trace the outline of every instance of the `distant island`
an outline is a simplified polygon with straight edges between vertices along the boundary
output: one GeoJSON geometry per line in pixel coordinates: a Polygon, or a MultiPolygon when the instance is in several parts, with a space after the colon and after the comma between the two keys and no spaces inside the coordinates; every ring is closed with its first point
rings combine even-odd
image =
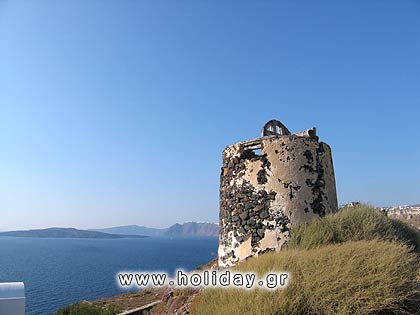
{"type": "Polygon", "coordinates": [[[219,227],[217,224],[208,222],[188,222],[181,224],[175,224],[167,228],[161,228],[163,229],[144,227],[146,226],[131,225],[114,227],[99,229],[95,229],[91,231],[94,231],[116,234],[133,235],[159,236],[162,237],[217,237],[219,232],[219,227]]]}
{"type": "Polygon", "coordinates": [[[0,236],[19,237],[49,238],[77,238],[100,239],[110,239],[133,238],[143,238],[148,236],[142,235],[132,235],[114,234],[95,231],[85,230],[81,230],[73,228],[49,228],[45,229],[36,229],[16,231],[0,232],[0,236]]]}
{"type": "Polygon", "coordinates": [[[94,229],[84,230],[73,228],[57,228],[57,227],[42,229],[36,229],[0,232],[0,236],[19,237],[48,238],[72,238],[95,239],[110,239],[133,238],[158,237],[217,237],[219,229],[217,224],[205,222],[189,222],[182,224],[175,224],[167,228],[160,229],[134,225],[122,226],[99,229],[94,229]]]}

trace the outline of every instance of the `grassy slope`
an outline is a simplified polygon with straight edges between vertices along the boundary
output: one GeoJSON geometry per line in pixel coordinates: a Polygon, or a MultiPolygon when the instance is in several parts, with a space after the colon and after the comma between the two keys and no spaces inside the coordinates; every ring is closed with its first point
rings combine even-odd
{"type": "Polygon", "coordinates": [[[256,272],[262,275],[269,271],[288,271],[291,275],[290,285],[284,290],[271,291],[257,290],[250,291],[215,289],[206,289],[194,302],[191,310],[193,315],[228,314],[327,315],[373,314],[387,311],[403,315],[402,304],[416,292],[417,279],[419,270],[418,257],[415,251],[419,250],[419,233],[407,225],[387,217],[366,206],[347,209],[306,226],[296,229],[292,235],[292,239],[287,250],[277,253],[271,253],[249,259],[239,264],[236,269],[256,272]]]}
{"type": "Polygon", "coordinates": [[[346,208],[333,215],[329,215],[308,225],[301,226],[293,230],[292,237],[288,244],[289,248],[309,249],[324,245],[331,244],[342,243],[347,241],[368,240],[378,239],[386,241],[394,241],[403,243],[413,248],[416,252],[420,252],[420,235],[417,229],[399,220],[390,218],[380,213],[373,208],[365,205],[361,205],[354,208],[346,208]]]}

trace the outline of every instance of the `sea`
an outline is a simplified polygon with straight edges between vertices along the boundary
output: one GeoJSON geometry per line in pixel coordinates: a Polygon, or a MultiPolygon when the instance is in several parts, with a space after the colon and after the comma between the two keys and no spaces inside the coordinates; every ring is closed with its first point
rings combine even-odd
{"type": "Polygon", "coordinates": [[[93,300],[105,297],[109,297],[128,292],[119,287],[116,280],[117,273],[121,271],[164,271],[172,275],[177,269],[189,271],[212,260],[217,254],[217,238],[158,238],[154,237],[144,238],[104,239],[35,238],[0,237],[0,282],[12,282],[21,281],[25,282],[26,308],[26,315],[53,315],[61,307],[83,300],[93,300]]]}

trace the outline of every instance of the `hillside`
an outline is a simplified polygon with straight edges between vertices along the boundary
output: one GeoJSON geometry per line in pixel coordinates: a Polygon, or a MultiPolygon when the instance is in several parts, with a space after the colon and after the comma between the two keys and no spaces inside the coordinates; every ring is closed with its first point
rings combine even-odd
{"type": "Polygon", "coordinates": [[[218,237],[219,228],[217,224],[209,223],[204,223],[188,222],[183,224],[177,224],[173,225],[164,232],[164,236],[181,237],[218,237]]]}
{"type": "Polygon", "coordinates": [[[78,238],[101,239],[110,239],[131,238],[133,237],[138,238],[142,238],[147,236],[141,235],[130,235],[114,234],[99,232],[97,231],[81,230],[73,228],[48,228],[46,229],[36,229],[16,231],[2,232],[1,231],[0,236],[24,237],[47,238],[78,238]]]}
{"type": "MultiPolygon", "coordinates": [[[[177,288],[172,289],[151,287],[137,292],[101,299],[86,305],[75,304],[59,311],[55,315],[76,314],[87,315],[89,313],[77,313],[80,307],[90,307],[94,310],[90,314],[118,314],[118,312],[99,313],[100,310],[115,308],[122,311],[135,310],[157,315],[180,314],[204,315],[211,314],[274,314],[307,315],[319,314],[330,315],[412,315],[417,314],[420,306],[420,293],[418,289],[418,254],[420,250],[420,233],[403,222],[388,217],[372,208],[362,205],[351,208],[343,208],[338,213],[329,215],[320,220],[295,228],[288,246],[280,252],[271,252],[248,259],[231,269],[243,272],[256,272],[260,277],[268,271],[287,271],[296,276],[285,290],[266,291],[262,290],[253,291],[229,290],[218,288],[199,289],[177,288]]],[[[218,267],[216,260],[197,270],[214,269],[218,267]]],[[[181,225],[175,225],[176,233],[182,233],[181,225]]]]}
{"type": "Polygon", "coordinates": [[[143,226],[135,225],[128,225],[126,226],[119,226],[107,228],[99,229],[91,229],[91,231],[96,231],[105,233],[131,235],[137,235],[156,236],[160,236],[168,229],[163,229],[151,228],[143,226]]]}
{"type": "Polygon", "coordinates": [[[91,230],[100,232],[117,234],[134,235],[158,236],[163,237],[217,237],[219,229],[217,224],[213,223],[203,222],[188,222],[181,224],[175,224],[167,228],[160,229],[156,228],[151,228],[143,226],[134,225],[122,226],[99,229],[91,230]]]}

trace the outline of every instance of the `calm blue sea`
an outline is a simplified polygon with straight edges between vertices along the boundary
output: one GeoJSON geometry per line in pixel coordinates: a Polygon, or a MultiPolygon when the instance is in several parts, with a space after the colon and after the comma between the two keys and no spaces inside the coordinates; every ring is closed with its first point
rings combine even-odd
{"type": "Polygon", "coordinates": [[[103,297],[108,297],[126,292],[118,288],[115,278],[116,273],[123,270],[138,271],[164,271],[171,273],[178,268],[193,270],[196,266],[206,263],[215,257],[217,252],[217,238],[193,239],[179,239],[157,238],[104,240],[86,239],[52,239],[0,237],[0,282],[21,281],[25,282],[26,296],[26,315],[52,315],[60,307],[82,300],[91,300],[103,297]]]}

